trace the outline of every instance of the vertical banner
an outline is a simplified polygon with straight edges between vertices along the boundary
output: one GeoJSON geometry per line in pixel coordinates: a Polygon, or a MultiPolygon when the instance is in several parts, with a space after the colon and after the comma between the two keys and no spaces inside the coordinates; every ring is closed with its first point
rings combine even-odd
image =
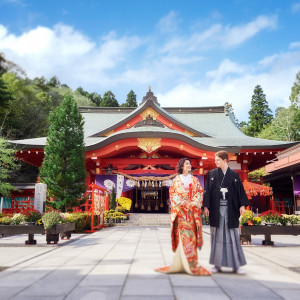
{"type": "Polygon", "coordinates": [[[120,175],[117,175],[117,183],[116,198],[122,197],[121,196],[123,190],[124,180],[124,176],[120,175]]]}
{"type": "Polygon", "coordinates": [[[295,209],[296,211],[300,211],[300,176],[295,176],[294,179],[294,191],[295,205],[295,209]]]}
{"type": "Polygon", "coordinates": [[[39,211],[42,215],[45,211],[46,199],[47,185],[43,183],[36,183],[35,185],[34,204],[34,209],[39,211]]]}

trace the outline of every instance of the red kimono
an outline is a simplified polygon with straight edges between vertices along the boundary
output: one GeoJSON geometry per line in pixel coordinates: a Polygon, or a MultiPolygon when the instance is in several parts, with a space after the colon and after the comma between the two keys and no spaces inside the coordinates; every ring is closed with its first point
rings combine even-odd
{"type": "Polygon", "coordinates": [[[168,273],[186,272],[193,275],[210,275],[210,272],[198,265],[197,247],[200,250],[203,244],[202,233],[201,206],[203,195],[203,191],[198,179],[192,175],[188,190],[185,188],[180,176],[177,176],[174,180],[172,185],[169,190],[171,205],[171,231],[172,249],[175,254],[174,260],[172,265],[156,269],[156,271],[168,273]]]}

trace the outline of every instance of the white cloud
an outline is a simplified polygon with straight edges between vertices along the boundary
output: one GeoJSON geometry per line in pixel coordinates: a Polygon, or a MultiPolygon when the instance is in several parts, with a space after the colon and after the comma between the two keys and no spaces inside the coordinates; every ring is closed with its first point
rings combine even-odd
{"type": "Polygon", "coordinates": [[[178,18],[178,13],[174,11],[170,11],[170,13],[162,18],[161,19],[157,25],[157,28],[163,33],[167,33],[176,31],[177,27],[180,22],[180,21],[178,18]]]}
{"type": "Polygon", "coordinates": [[[265,63],[265,70],[261,71],[261,61],[253,65],[246,66],[237,64],[228,60],[223,60],[217,70],[213,70],[207,73],[208,78],[189,83],[179,84],[165,93],[160,93],[157,97],[162,106],[183,106],[187,107],[200,106],[215,106],[222,105],[226,102],[232,103],[235,114],[240,121],[248,119],[248,112],[250,108],[253,92],[256,85],[261,85],[270,107],[273,111],[280,106],[288,107],[290,91],[296,77],[296,73],[300,71],[300,52],[296,53],[286,53],[279,55],[272,56],[271,58],[266,57],[263,61],[272,61],[271,65],[265,63]]]}
{"type": "Polygon", "coordinates": [[[20,35],[11,34],[4,26],[0,25],[0,51],[5,53],[6,58],[16,63],[26,71],[29,77],[44,76],[48,79],[55,75],[63,82],[74,88],[81,86],[88,91],[102,93],[110,89],[116,94],[118,100],[125,98],[125,94],[131,89],[135,90],[139,102],[145,94],[149,84],[153,90],[162,106],[199,106],[222,105],[226,102],[232,103],[236,116],[240,121],[247,119],[254,87],[258,84],[262,86],[270,106],[273,110],[279,106],[288,106],[290,90],[295,80],[296,73],[300,70],[300,52],[297,48],[299,42],[295,42],[290,45],[292,51],[284,53],[272,53],[268,56],[246,64],[237,62],[231,57],[228,47],[235,46],[251,38],[263,30],[274,28],[276,24],[276,17],[260,16],[246,24],[235,26],[225,26],[221,24],[214,24],[200,32],[194,32],[189,35],[182,36],[178,35],[169,40],[158,41],[152,37],[120,36],[115,32],[110,32],[104,36],[100,36],[98,41],[93,41],[82,33],[69,26],[62,24],[58,24],[52,28],[48,28],[40,26],[25,32],[20,35]],[[207,58],[209,49],[221,49],[226,47],[227,57],[218,58],[210,57],[215,60],[215,67],[209,67],[207,58]],[[118,92],[123,95],[118,98],[118,92]]]}
{"type": "Polygon", "coordinates": [[[187,54],[195,51],[208,50],[219,47],[228,48],[239,45],[250,39],[263,30],[268,29],[274,29],[277,24],[277,20],[276,16],[259,16],[249,23],[237,26],[224,26],[221,24],[213,24],[207,29],[201,32],[196,32],[188,36],[177,36],[166,42],[163,46],[161,52],[164,53],[176,53],[187,54]]]}
{"type": "Polygon", "coordinates": [[[294,3],[292,6],[292,12],[294,13],[298,13],[296,12],[300,11],[300,3],[294,3]]]}
{"type": "Polygon", "coordinates": [[[247,24],[233,27],[232,28],[228,27],[225,30],[225,34],[222,39],[223,40],[223,44],[225,47],[229,47],[243,43],[243,42],[252,37],[261,31],[265,29],[272,29],[276,28],[277,18],[273,16],[270,17],[266,16],[258,16],[255,20],[247,24]]]}
{"type": "Polygon", "coordinates": [[[40,26],[17,36],[9,33],[5,27],[0,25],[0,51],[4,52],[7,58],[13,61],[22,67],[30,78],[38,76],[44,76],[48,78],[55,75],[62,81],[73,87],[87,83],[92,85],[96,82],[102,84],[104,76],[103,72],[108,69],[112,69],[125,60],[127,55],[140,44],[138,37],[125,37],[117,38],[115,33],[111,33],[104,37],[98,44],[89,40],[86,36],[69,26],[62,24],[58,24],[52,29],[40,26]]]}
{"type": "Polygon", "coordinates": [[[292,42],[294,43],[290,43],[289,48],[292,49],[300,49],[300,42],[292,42]]]}
{"type": "Polygon", "coordinates": [[[226,60],[222,61],[217,70],[213,70],[206,73],[206,76],[209,78],[220,79],[225,76],[231,73],[232,74],[243,74],[246,70],[247,69],[243,66],[233,62],[228,59],[224,59],[226,60]]]}

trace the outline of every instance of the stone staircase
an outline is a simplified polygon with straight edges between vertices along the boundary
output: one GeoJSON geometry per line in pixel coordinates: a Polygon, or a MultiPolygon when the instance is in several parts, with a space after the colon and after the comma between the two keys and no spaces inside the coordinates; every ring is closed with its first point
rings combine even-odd
{"type": "Polygon", "coordinates": [[[171,215],[166,213],[164,214],[154,214],[144,213],[146,214],[140,213],[130,213],[130,219],[125,221],[124,223],[118,223],[121,225],[142,226],[170,226],[171,220],[171,215]]]}

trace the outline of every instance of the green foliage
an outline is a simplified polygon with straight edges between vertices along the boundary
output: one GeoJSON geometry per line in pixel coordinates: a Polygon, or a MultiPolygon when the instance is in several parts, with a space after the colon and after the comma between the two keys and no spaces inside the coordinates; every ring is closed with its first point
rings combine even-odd
{"type": "Polygon", "coordinates": [[[12,222],[12,218],[8,217],[9,216],[4,216],[1,220],[1,224],[6,225],[10,225],[12,222]]]}
{"type": "Polygon", "coordinates": [[[6,113],[9,106],[10,101],[13,99],[11,92],[9,90],[7,85],[4,80],[0,76],[0,127],[1,127],[5,119],[6,113]]]}
{"type": "Polygon", "coordinates": [[[9,91],[13,96],[9,103],[9,107],[6,111],[6,118],[3,127],[4,134],[8,135],[8,134],[17,139],[45,136],[46,135],[49,122],[48,117],[50,111],[54,108],[55,104],[52,97],[46,92],[37,86],[32,84],[31,80],[24,80],[20,78],[15,74],[11,73],[5,73],[2,77],[7,84],[9,91]]]}
{"type": "Polygon", "coordinates": [[[54,225],[58,224],[62,224],[63,222],[63,218],[58,210],[52,210],[47,212],[43,215],[42,220],[44,227],[46,230],[51,228],[54,225]]]}
{"type": "Polygon", "coordinates": [[[24,215],[24,218],[26,222],[36,222],[42,218],[42,216],[40,212],[34,209],[27,209],[21,212],[21,214],[24,215]]]}
{"type": "MultiPolygon", "coordinates": [[[[75,232],[83,232],[85,228],[86,229],[87,229],[85,225],[85,221],[87,216],[87,213],[85,212],[81,213],[73,213],[71,214],[71,218],[70,222],[74,222],[75,224],[75,232]]],[[[90,230],[90,227],[89,228],[90,230]]]]}
{"type": "Polygon", "coordinates": [[[291,106],[295,109],[300,109],[300,73],[299,71],[296,75],[296,80],[291,90],[291,94],[289,98],[291,102],[291,106]]]}
{"type": "Polygon", "coordinates": [[[252,221],[253,217],[254,217],[254,213],[250,210],[245,210],[245,212],[240,218],[240,224],[243,224],[249,222],[247,221],[252,221]]]}
{"type": "Polygon", "coordinates": [[[300,141],[300,109],[295,109],[292,105],[288,108],[281,108],[277,113],[275,117],[270,124],[267,125],[261,133],[256,136],[262,138],[274,140],[291,141],[300,141]]]}
{"type": "Polygon", "coordinates": [[[40,175],[41,181],[47,184],[49,196],[55,198],[54,202],[47,202],[54,208],[60,209],[64,212],[73,209],[71,208],[80,204],[78,200],[86,190],[85,181],[86,176],[85,163],[85,151],[83,127],[83,119],[74,100],[71,95],[67,95],[60,106],[56,110],[50,114],[50,124],[43,164],[40,170],[40,175]]]}
{"type": "Polygon", "coordinates": [[[115,95],[110,91],[106,91],[108,92],[105,92],[101,101],[100,106],[101,107],[119,107],[118,101],[116,100],[115,95]]]}
{"type": "Polygon", "coordinates": [[[11,224],[18,225],[24,221],[25,220],[25,216],[20,213],[17,213],[13,215],[11,224]]]}
{"type": "Polygon", "coordinates": [[[136,95],[132,89],[127,95],[127,97],[126,102],[121,105],[121,107],[137,107],[136,95]]]}
{"type": "Polygon", "coordinates": [[[248,178],[259,178],[267,175],[268,173],[266,171],[265,167],[263,167],[261,168],[248,173],[248,178]]]}
{"type": "Polygon", "coordinates": [[[11,191],[15,189],[12,185],[8,182],[11,176],[13,171],[17,170],[19,166],[18,167],[17,161],[15,156],[16,150],[12,148],[11,147],[7,142],[6,140],[1,137],[0,138],[0,195],[5,196],[9,196],[11,191]]]}
{"type": "Polygon", "coordinates": [[[265,94],[263,94],[263,91],[260,85],[257,85],[254,90],[254,93],[252,97],[251,104],[251,108],[249,112],[249,122],[245,132],[248,135],[255,137],[263,130],[265,125],[269,124],[272,120],[273,118],[272,113],[268,105],[265,94]]]}
{"type": "Polygon", "coordinates": [[[115,210],[116,206],[116,197],[115,188],[113,187],[112,191],[109,197],[110,203],[110,209],[115,210]]]}

